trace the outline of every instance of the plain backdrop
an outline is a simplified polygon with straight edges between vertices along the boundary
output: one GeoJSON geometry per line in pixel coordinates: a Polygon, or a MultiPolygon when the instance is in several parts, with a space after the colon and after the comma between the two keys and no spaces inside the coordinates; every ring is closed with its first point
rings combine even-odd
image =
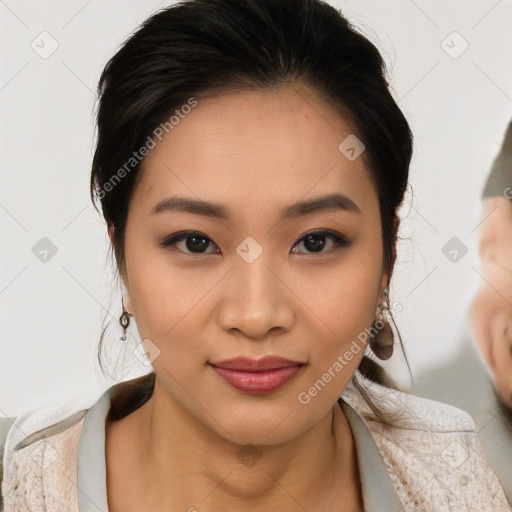
{"type": "MultiPolygon", "coordinates": [[[[89,200],[89,176],[95,137],[93,112],[98,78],[107,60],[147,16],[171,3],[151,0],[54,0],[50,1],[2,0],[0,4],[1,41],[0,100],[1,115],[0,248],[0,415],[15,416],[30,409],[73,400],[77,407],[91,405],[110,384],[145,373],[151,369],[128,354],[124,367],[120,325],[116,323],[121,311],[121,297],[108,260],[106,228],[89,200]],[[113,320],[105,341],[111,377],[102,374],[95,359],[103,318],[113,320]],[[41,247],[47,250],[46,261],[41,261],[41,247]]],[[[459,332],[470,296],[478,284],[476,238],[482,187],[512,112],[512,1],[508,0],[414,0],[349,0],[329,3],[339,8],[384,54],[393,94],[408,119],[415,137],[415,151],[410,174],[411,187],[401,212],[402,222],[398,261],[393,279],[392,299],[404,307],[396,319],[415,376],[454,356],[461,342],[459,332]],[[447,255],[455,246],[458,252],[455,261],[447,255]]]]}

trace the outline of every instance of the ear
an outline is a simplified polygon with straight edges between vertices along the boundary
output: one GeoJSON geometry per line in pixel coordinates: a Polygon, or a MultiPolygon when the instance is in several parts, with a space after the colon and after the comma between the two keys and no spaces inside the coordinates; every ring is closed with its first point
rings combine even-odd
{"type": "Polygon", "coordinates": [[[397,212],[395,212],[393,223],[393,244],[391,248],[391,260],[389,264],[389,268],[386,269],[386,265],[384,261],[383,262],[381,279],[379,289],[379,297],[382,298],[385,290],[390,284],[390,277],[395,265],[397,254],[397,240],[398,232],[401,220],[397,212]]]}
{"type": "Polygon", "coordinates": [[[388,285],[389,284],[388,273],[387,271],[383,271],[382,274],[379,287],[379,302],[381,301],[384,295],[384,292],[388,285]]]}
{"type": "Polygon", "coordinates": [[[109,228],[108,226],[108,235],[111,243],[113,246],[114,227],[112,224],[109,228]]]}
{"type": "MultiPolygon", "coordinates": [[[[131,301],[128,292],[123,298],[125,309],[125,310],[131,314],[133,314],[133,309],[131,301]]],[[[110,241],[112,245],[113,247],[114,245],[114,227],[112,224],[107,230],[110,241]]],[[[124,285],[127,286],[125,275],[124,277],[122,273],[120,270],[121,275],[121,279],[124,285]]]]}
{"type": "Polygon", "coordinates": [[[123,297],[124,308],[126,311],[132,315],[134,314],[133,305],[129,293],[126,293],[123,297]]]}

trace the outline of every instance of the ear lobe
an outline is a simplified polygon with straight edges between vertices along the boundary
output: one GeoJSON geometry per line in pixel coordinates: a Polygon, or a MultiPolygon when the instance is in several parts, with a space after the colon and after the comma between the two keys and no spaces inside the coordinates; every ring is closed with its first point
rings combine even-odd
{"type": "Polygon", "coordinates": [[[388,286],[388,276],[387,272],[383,272],[382,275],[379,291],[379,296],[381,300],[384,295],[385,291],[388,286]]]}

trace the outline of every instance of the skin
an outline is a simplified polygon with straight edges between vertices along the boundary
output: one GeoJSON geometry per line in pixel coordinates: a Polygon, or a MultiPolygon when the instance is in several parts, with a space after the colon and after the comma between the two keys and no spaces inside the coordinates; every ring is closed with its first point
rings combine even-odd
{"type": "Polygon", "coordinates": [[[508,406],[512,409],[512,201],[504,197],[493,197],[484,200],[482,219],[479,229],[479,248],[481,284],[470,305],[468,313],[469,324],[473,337],[488,368],[491,373],[498,392],[508,406]]]}
{"type": "Polygon", "coordinates": [[[362,157],[350,162],[337,148],[341,141],[355,130],[311,89],[295,86],[272,91],[235,93],[204,99],[145,157],[143,175],[129,205],[126,233],[125,309],[134,314],[141,339],[150,339],[161,353],[152,363],[156,376],[155,390],[148,402],[122,420],[106,425],[107,486],[110,511],[209,511],[328,510],[363,511],[363,505],[353,436],[337,400],[363,357],[363,349],[306,405],[297,400],[298,393],[308,390],[366,328],[370,327],[389,277],[383,266],[383,251],[378,196],[362,157]],[[206,363],[242,355],[257,359],[272,354],[307,362],[298,375],[283,387],[267,395],[251,395],[232,388],[206,363]],[[172,195],[215,202],[229,209],[231,220],[219,220],[185,212],[150,213],[155,204],[172,195]],[[356,203],[361,212],[339,210],[318,212],[293,219],[282,219],[280,211],[289,205],[336,192],[342,193],[356,203]],[[211,242],[199,254],[190,252],[182,239],[171,251],[159,243],[180,230],[198,231],[211,242]],[[304,235],[322,227],[349,239],[352,245],[336,249],[328,236],[320,254],[304,244],[304,235]],[[248,235],[254,238],[264,251],[250,264],[235,251],[248,235]],[[244,447],[256,455],[257,462],[250,466],[241,461],[239,450],[244,447]]]}

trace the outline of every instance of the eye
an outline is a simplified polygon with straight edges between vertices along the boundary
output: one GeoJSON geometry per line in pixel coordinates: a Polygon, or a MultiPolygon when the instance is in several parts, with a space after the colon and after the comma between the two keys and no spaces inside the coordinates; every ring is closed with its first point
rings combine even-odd
{"type": "Polygon", "coordinates": [[[161,242],[161,246],[171,251],[175,251],[174,246],[184,241],[185,241],[184,247],[178,248],[186,253],[189,252],[195,254],[205,254],[205,250],[212,241],[207,236],[198,232],[190,231],[188,232],[183,232],[175,234],[161,242]]]}
{"type": "Polygon", "coordinates": [[[324,253],[334,251],[343,247],[348,247],[352,243],[342,236],[333,232],[322,230],[318,230],[316,231],[310,232],[305,235],[299,240],[300,244],[297,245],[303,244],[306,249],[312,253],[324,253]],[[325,239],[331,239],[331,251],[323,251],[327,244],[326,245],[325,239]]]}
{"type": "MultiPolygon", "coordinates": [[[[215,245],[213,241],[208,237],[199,232],[189,231],[177,233],[163,240],[160,245],[170,251],[174,251],[176,247],[184,253],[201,254],[208,254],[206,250],[210,244],[215,245]],[[177,245],[184,242],[184,246],[180,247],[177,245]]],[[[325,239],[331,239],[330,250],[336,250],[342,247],[347,247],[351,245],[350,241],[340,235],[333,232],[322,230],[318,230],[305,234],[294,247],[303,243],[309,254],[331,252],[322,250],[328,245],[325,239]]],[[[291,252],[297,253],[296,250],[291,252]]]]}

